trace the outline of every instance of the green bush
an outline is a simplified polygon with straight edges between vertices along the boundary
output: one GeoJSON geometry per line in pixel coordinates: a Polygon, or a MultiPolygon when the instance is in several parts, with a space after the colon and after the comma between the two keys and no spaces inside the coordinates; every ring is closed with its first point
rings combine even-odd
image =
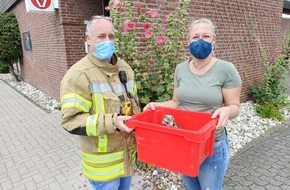
{"type": "Polygon", "coordinates": [[[22,61],[22,50],[21,39],[19,30],[17,20],[14,14],[10,13],[0,13],[0,57],[1,65],[5,64],[6,65],[10,68],[10,71],[14,78],[18,81],[20,80],[13,70],[13,64],[16,63],[20,62],[21,59],[22,61]]]}
{"type": "Polygon", "coordinates": [[[256,111],[260,116],[269,118],[276,119],[279,121],[283,121],[285,119],[283,115],[281,114],[276,106],[270,103],[269,103],[265,105],[259,105],[259,103],[256,107],[256,111]]]}
{"type": "Polygon", "coordinates": [[[9,66],[8,65],[3,63],[0,61],[0,73],[9,73],[9,66]]]}
{"type": "Polygon", "coordinates": [[[182,61],[186,60],[186,55],[181,53],[184,49],[185,45],[185,39],[187,10],[190,0],[178,0],[176,3],[175,11],[169,14],[165,19],[160,16],[157,9],[149,9],[145,6],[137,3],[133,3],[129,1],[111,1],[109,9],[111,16],[114,20],[114,25],[117,30],[115,32],[116,38],[117,54],[129,64],[134,70],[138,93],[139,99],[142,107],[151,101],[165,101],[172,98],[173,90],[173,79],[175,66],[182,61]],[[139,19],[137,21],[133,19],[132,8],[137,10],[139,19]],[[139,36],[140,40],[136,39],[136,34],[141,31],[143,36],[139,36]]]}

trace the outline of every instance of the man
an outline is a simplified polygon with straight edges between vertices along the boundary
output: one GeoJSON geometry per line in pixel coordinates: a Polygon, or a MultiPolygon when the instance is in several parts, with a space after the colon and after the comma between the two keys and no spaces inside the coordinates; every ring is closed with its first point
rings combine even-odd
{"type": "Polygon", "coordinates": [[[140,111],[136,94],[136,87],[134,83],[134,76],[133,71],[129,65],[114,54],[115,50],[115,38],[114,29],[111,18],[102,16],[94,16],[88,24],[86,34],[86,40],[90,48],[89,53],[69,69],[62,80],[60,96],[63,115],[61,123],[66,130],[72,134],[79,135],[82,154],[82,163],[84,175],[88,178],[90,183],[95,190],[125,190],[130,188],[133,171],[133,166],[136,156],[136,147],[134,135],[131,128],[126,127],[125,121],[131,118],[131,115],[140,111]]]}

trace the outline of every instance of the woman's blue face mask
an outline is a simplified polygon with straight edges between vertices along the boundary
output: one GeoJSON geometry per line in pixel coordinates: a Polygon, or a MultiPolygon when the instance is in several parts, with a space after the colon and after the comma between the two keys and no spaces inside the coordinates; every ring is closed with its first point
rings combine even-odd
{"type": "Polygon", "coordinates": [[[190,43],[190,44],[189,48],[190,52],[195,58],[200,59],[204,59],[210,55],[212,51],[213,47],[212,49],[212,43],[207,42],[202,39],[200,39],[198,40],[190,43]]]}
{"type": "Polygon", "coordinates": [[[115,45],[113,42],[109,41],[103,41],[105,42],[96,43],[95,46],[95,51],[93,53],[94,56],[99,59],[103,61],[107,61],[110,60],[113,55],[113,54],[115,51],[116,50],[115,45]]]}

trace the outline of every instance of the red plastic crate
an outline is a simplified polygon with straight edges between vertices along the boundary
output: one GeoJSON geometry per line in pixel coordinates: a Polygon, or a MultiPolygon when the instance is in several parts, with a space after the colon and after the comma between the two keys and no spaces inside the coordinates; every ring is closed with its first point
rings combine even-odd
{"type": "Polygon", "coordinates": [[[125,123],[131,128],[135,128],[136,134],[137,146],[138,160],[179,173],[194,177],[198,175],[200,164],[204,161],[207,156],[212,156],[213,154],[215,132],[215,128],[217,123],[217,119],[211,119],[211,114],[207,113],[196,112],[159,107],[154,110],[148,110],[139,114],[135,115],[125,123]],[[161,122],[165,115],[173,115],[175,122],[180,128],[175,128],[162,125],[161,122]]]}

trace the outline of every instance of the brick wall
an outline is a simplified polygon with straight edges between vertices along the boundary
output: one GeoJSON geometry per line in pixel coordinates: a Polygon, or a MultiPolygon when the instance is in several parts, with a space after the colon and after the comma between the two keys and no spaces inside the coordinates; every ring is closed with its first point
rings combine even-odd
{"type": "Polygon", "coordinates": [[[85,50],[84,46],[85,36],[84,37],[85,27],[84,20],[90,19],[90,16],[96,14],[102,14],[101,0],[68,0],[60,1],[59,3],[60,9],[53,13],[27,13],[24,0],[17,3],[11,10],[16,16],[19,25],[20,33],[30,31],[32,47],[32,51],[27,51],[23,49],[23,63],[21,69],[21,73],[25,81],[38,88],[42,91],[49,94],[58,99],[59,95],[60,81],[69,67],[85,55],[85,50]]]}
{"type": "Polygon", "coordinates": [[[67,68],[62,64],[66,62],[66,60],[64,37],[58,14],[52,13],[27,13],[26,10],[24,1],[20,1],[17,5],[13,7],[12,11],[16,16],[19,25],[20,33],[26,32],[30,32],[31,41],[32,47],[32,51],[27,51],[23,49],[23,63],[21,68],[21,72],[24,79],[27,82],[47,93],[57,96],[59,84],[56,80],[63,73],[62,71],[67,68]]]}
{"type": "Polygon", "coordinates": [[[192,17],[201,16],[207,17],[213,20],[217,26],[217,46],[215,51],[218,58],[227,60],[234,63],[238,69],[242,78],[243,83],[242,94],[242,101],[248,99],[247,94],[248,88],[251,83],[257,80],[261,73],[260,70],[261,66],[259,52],[259,44],[264,47],[269,59],[274,59],[279,51],[280,47],[280,35],[281,17],[283,5],[283,0],[269,0],[265,1],[253,0],[241,0],[231,1],[198,1],[198,3],[191,5],[190,9],[194,9],[195,6],[200,7],[201,12],[196,14],[194,10],[191,14],[192,17]]]}
{"type": "MultiPolygon", "coordinates": [[[[280,49],[281,39],[280,33],[282,21],[281,17],[283,6],[283,0],[235,0],[237,1],[227,0],[220,1],[214,0],[192,0],[188,9],[189,15],[188,21],[194,18],[205,17],[211,19],[217,27],[217,44],[215,48],[215,53],[218,58],[233,62],[238,69],[243,80],[242,97],[242,101],[248,100],[247,92],[249,85],[253,84],[261,74],[261,58],[258,50],[260,45],[265,47],[268,58],[273,60],[276,56],[280,49]]],[[[61,0],[59,3],[60,9],[54,13],[26,13],[24,1],[20,1],[11,11],[15,13],[19,23],[19,27],[21,32],[31,31],[32,51],[24,51],[24,63],[22,69],[22,73],[25,81],[37,87],[43,91],[50,94],[56,98],[58,98],[60,82],[64,74],[69,67],[85,55],[84,51],[84,35],[85,29],[84,20],[89,19],[91,15],[103,13],[101,0],[61,0]]],[[[170,11],[174,11],[177,4],[176,0],[140,0],[132,1],[143,5],[142,8],[157,8],[162,21],[170,11]]]]}
{"type": "Polygon", "coordinates": [[[61,5],[60,14],[62,18],[62,23],[64,31],[65,37],[66,48],[67,58],[67,65],[70,66],[72,65],[82,57],[85,55],[84,43],[85,37],[85,27],[84,20],[90,20],[91,15],[99,15],[103,14],[102,5],[102,0],[67,0],[65,1],[61,1],[61,5]]]}
{"type": "MultiPolygon", "coordinates": [[[[283,0],[268,0],[264,1],[254,0],[238,0],[234,1],[228,0],[219,1],[213,0],[192,0],[188,10],[189,15],[188,22],[194,19],[203,17],[211,19],[215,23],[216,27],[217,43],[215,47],[215,53],[217,57],[234,63],[239,71],[243,82],[242,93],[241,100],[245,101],[249,99],[248,94],[248,89],[250,85],[256,84],[257,80],[261,75],[261,57],[258,48],[263,47],[268,59],[273,61],[280,51],[281,38],[280,34],[281,26],[281,18],[283,7],[283,0]]],[[[167,15],[177,7],[177,0],[171,0],[164,1],[160,0],[140,0],[133,6],[141,5],[142,9],[157,9],[159,14],[158,18],[164,20],[167,15]]],[[[186,45],[184,53],[188,53],[186,45]]],[[[134,15],[137,15],[136,9],[132,9],[135,10],[134,15]]]]}

